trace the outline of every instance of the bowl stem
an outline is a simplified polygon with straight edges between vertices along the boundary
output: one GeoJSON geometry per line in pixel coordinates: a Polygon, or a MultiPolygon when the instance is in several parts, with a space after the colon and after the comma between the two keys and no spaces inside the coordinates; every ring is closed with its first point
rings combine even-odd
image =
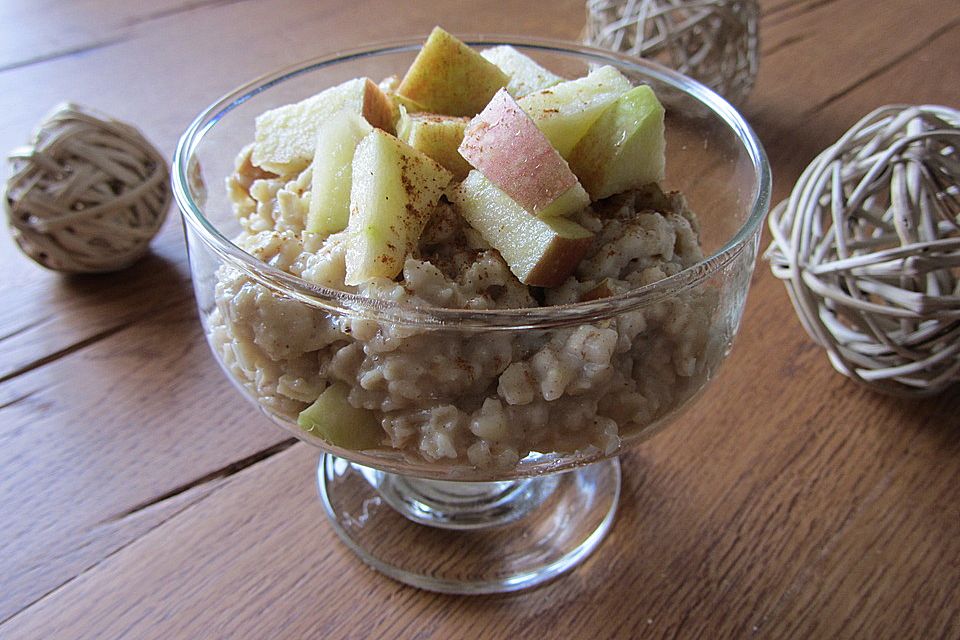
{"type": "Polygon", "coordinates": [[[507,592],[532,587],[572,569],[596,548],[609,530],[616,510],[620,487],[620,465],[616,458],[560,473],[508,481],[488,482],[459,482],[418,479],[372,469],[323,453],[318,468],[318,486],[325,510],[339,536],[364,562],[388,576],[415,587],[444,593],[473,594],[507,592]]]}

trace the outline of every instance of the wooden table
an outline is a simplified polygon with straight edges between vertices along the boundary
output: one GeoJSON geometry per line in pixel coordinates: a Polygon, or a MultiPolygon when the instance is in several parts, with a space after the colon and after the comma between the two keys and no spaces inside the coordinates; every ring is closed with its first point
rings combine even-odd
{"type": "MultiPolygon", "coordinates": [[[[410,589],[370,571],[339,542],[319,506],[311,479],[318,452],[272,429],[234,392],[208,352],[196,316],[179,218],[172,212],[148,258],[123,274],[68,278],[44,271],[19,254],[6,233],[0,239],[0,638],[521,637],[763,637],[958,638],[960,629],[960,392],[925,401],[897,401],[866,391],[836,374],[800,328],[782,286],[759,263],[739,340],[722,374],[696,407],[671,428],[624,456],[625,489],[616,526],[598,551],[573,573],[531,592],[499,597],[448,597],[410,589]]],[[[0,150],[24,143],[33,125],[58,101],[68,98],[138,124],[169,158],[182,128],[213,98],[252,76],[310,56],[367,41],[426,33],[436,22],[455,32],[501,32],[575,39],[583,23],[583,2],[560,0],[535,8],[528,0],[413,3],[209,0],[160,0],[150,3],[86,0],[0,4],[0,150]]],[[[804,166],[862,115],[882,103],[929,102],[959,106],[960,3],[950,0],[770,0],[762,2],[762,57],[758,84],[744,111],[768,149],[774,169],[776,202],[784,197],[804,166]]]]}

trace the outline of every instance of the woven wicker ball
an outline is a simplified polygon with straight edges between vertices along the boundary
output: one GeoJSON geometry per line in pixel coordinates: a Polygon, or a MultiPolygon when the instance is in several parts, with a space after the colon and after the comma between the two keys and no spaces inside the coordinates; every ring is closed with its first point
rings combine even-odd
{"type": "Polygon", "coordinates": [[[20,248],[39,264],[54,270],[76,273],[104,272],[122,269],[142,256],[165,218],[171,199],[168,167],[159,152],[134,128],[72,104],[64,104],[54,110],[38,127],[29,146],[16,149],[9,155],[14,171],[7,184],[6,208],[13,235],[20,248]]]}
{"type": "Polygon", "coordinates": [[[836,370],[873,388],[897,395],[929,395],[960,381],[960,111],[938,106],[887,106],[868,115],[813,161],[801,176],[790,197],[772,210],[769,223],[774,239],[767,253],[774,275],[783,280],[805,329],[827,352],[836,370]]]}
{"type": "Polygon", "coordinates": [[[584,36],[585,43],[657,61],[707,85],[735,104],[742,103],[751,91],[758,70],[758,0],[586,0],[587,20],[584,36]]]}

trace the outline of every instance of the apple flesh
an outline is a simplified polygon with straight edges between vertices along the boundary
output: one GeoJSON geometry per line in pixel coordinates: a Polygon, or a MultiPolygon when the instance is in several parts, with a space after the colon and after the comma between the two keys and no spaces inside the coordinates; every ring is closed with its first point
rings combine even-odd
{"type": "Polygon", "coordinates": [[[428,156],[382,130],[374,129],[358,143],[353,159],[349,222],[347,226],[346,273],[345,284],[359,285],[376,277],[394,278],[401,270],[406,256],[415,249],[421,233],[442,194],[452,179],[452,174],[428,156]]]}
{"type": "Polygon", "coordinates": [[[588,230],[564,217],[539,218],[531,215],[478,171],[471,171],[467,177],[451,194],[456,208],[471,226],[492,246],[498,250],[514,274],[523,284],[545,287],[559,286],[571,275],[591,245],[594,236],[588,230]]]}
{"type": "Polygon", "coordinates": [[[505,89],[500,89],[482,112],[472,119],[465,132],[459,151],[466,160],[522,208],[539,217],[563,216],[581,209],[589,204],[589,197],[566,162],[515,100],[505,89]]]}
{"type": "Polygon", "coordinates": [[[396,136],[414,148],[424,153],[453,173],[455,179],[461,180],[468,174],[472,167],[459,153],[458,148],[463,139],[464,133],[470,118],[423,113],[409,113],[401,107],[396,136]]]}
{"type": "Polygon", "coordinates": [[[482,50],[481,55],[506,73],[509,79],[506,88],[511,95],[518,98],[560,83],[564,80],[561,76],[556,75],[544,68],[533,60],[510,45],[502,45],[482,50]]]}
{"type": "Polygon", "coordinates": [[[645,85],[629,90],[605,110],[576,146],[570,156],[571,167],[593,199],[605,198],[611,195],[663,180],[665,164],[664,109],[651,88],[645,85]]]}
{"type": "Polygon", "coordinates": [[[394,105],[370,78],[357,78],[330,88],[300,102],[284,106],[265,112],[256,118],[254,147],[252,155],[253,164],[281,176],[301,172],[314,158],[318,128],[335,114],[345,110],[361,115],[373,126],[390,131],[394,130],[394,105]]]}
{"type": "Polygon", "coordinates": [[[353,407],[348,401],[349,387],[341,382],[335,382],[325,389],[314,403],[299,413],[298,424],[303,430],[324,440],[335,446],[352,450],[364,450],[378,447],[385,435],[378,420],[373,412],[365,409],[353,407]]]}
{"type": "Polygon", "coordinates": [[[590,72],[587,76],[574,80],[569,80],[518,99],[519,104],[531,117],[550,142],[564,158],[568,158],[573,149],[604,110],[623,94],[633,88],[628,79],[612,66],[604,66],[590,72]]]}
{"type": "Polygon", "coordinates": [[[462,42],[439,27],[435,27],[400,83],[396,92],[402,98],[413,102],[423,110],[445,115],[460,116],[472,116],[479,112],[496,92],[507,84],[509,78],[499,68],[462,42]]]}
{"type": "Polygon", "coordinates": [[[353,158],[357,145],[372,130],[372,126],[359,114],[342,110],[320,126],[318,131],[315,154],[313,162],[311,197],[305,230],[312,233],[330,234],[341,231],[346,227],[349,219],[353,158]]]}
{"type": "Polygon", "coordinates": [[[415,102],[397,94],[396,92],[401,80],[397,75],[392,75],[382,79],[378,86],[381,90],[393,103],[395,110],[395,122],[399,120],[401,113],[400,109],[402,108],[408,113],[414,113],[426,111],[423,107],[415,102]]]}

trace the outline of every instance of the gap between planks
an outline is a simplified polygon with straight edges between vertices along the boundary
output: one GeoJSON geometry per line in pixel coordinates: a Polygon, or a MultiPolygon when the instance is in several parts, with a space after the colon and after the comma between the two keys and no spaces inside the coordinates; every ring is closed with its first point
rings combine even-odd
{"type": "Polygon", "coordinates": [[[773,45],[766,49],[761,51],[761,58],[765,58],[773,55],[791,46],[809,39],[814,34],[806,33],[791,35],[780,42],[773,45]]]}
{"type": "MultiPolygon", "coordinates": [[[[149,316],[168,311],[192,298],[188,295],[185,299],[175,299],[167,304],[140,314],[118,324],[104,329],[96,333],[39,358],[35,359],[8,373],[0,376],[0,385],[39,368],[63,358],[111,337],[135,325],[149,316]]],[[[5,337],[11,337],[33,327],[28,326],[5,337]]]]}
{"type": "Polygon", "coordinates": [[[116,38],[89,43],[76,46],[9,63],[0,67],[0,73],[20,69],[77,55],[87,53],[126,42],[130,38],[121,36],[116,38]]]}
{"type": "Polygon", "coordinates": [[[86,347],[119,333],[135,324],[139,317],[103,330],[68,346],[30,362],[11,372],[0,377],[0,385],[17,377],[76,352],[86,347]]]}
{"type": "Polygon", "coordinates": [[[805,15],[825,6],[832,4],[838,0],[815,0],[804,6],[797,6],[803,4],[804,0],[792,0],[773,6],[766,10],[761,10],[761,18],[772,25],[777,24],[805,15]],[[789,10],[796,8],[795,12],[789,10]]]}
{"type": "MultiPolygon", "coordinates": [[[[80,44],[72,47],[14,61],[0,67],[0,73],[21,69],[50,62],[54,62],[77,55],[88,53],[127,42],[133,39],[132,35],[124,33],[113,38],[80,44]]],[[[250,0],[198,0],[179,7],[154,12],[130,19],[119,28],[125,30],[155,21],[198,10],[241,3],[250,0]]]]}
{"type": "Polygon", "coordinates": [[[177,516],[192,506],[198,504],[211,495],[217,489],[213,489],[208,493],[200,495],[195,499],[187,502],[178,509],[174,510],[171,514],[143,532],[140,536],[133,537],[90,565],[84,568],[74,575],[40,595],[20,609],[0,621],[0,633],[5,625],[10,622],[47,598],[67,587],[76,580],[99,566],[131,545],[177,516]]]}
{"type": "Polygon", "coordinates": [[[180,485],[160,495],[135,505],[102,521],[101,524],[113,523],[180,495],[194,488],[219,479],[224,479],[286,450],[300,440],[291,437],[276,444],[231,463],[193,480],[180,485]]]}
{"type": "Polygon", "coordinates": [[[18,611],[0,621],[0,633],[4,626],[35,606],[101,565],[140,540],[194,506],[199,504],[214,494],[227,483],[231,477],[289,449],[300,440],[289,438],[174,489],[156,498],[142,503],[104,520],[99,524],[106,525],[114,524],[128,517],[134,516],[145,509],[184,494],[193,489],[212,483],[217,483],[210,490],[185,503],[155,524],[110,552],[69,578],[40,595],[18,611]]]}
{"type": "Polygon", "coordinates": [[[847,86],[811,107],[804,112],[803,117],[809,117],[838,101],[865,84],[889,71],[915,54],[932,44],[943,35],[960,26],[960,16],[941,26],[909,48],[897,55],[892,59],[867,73],[847,86]]]}

